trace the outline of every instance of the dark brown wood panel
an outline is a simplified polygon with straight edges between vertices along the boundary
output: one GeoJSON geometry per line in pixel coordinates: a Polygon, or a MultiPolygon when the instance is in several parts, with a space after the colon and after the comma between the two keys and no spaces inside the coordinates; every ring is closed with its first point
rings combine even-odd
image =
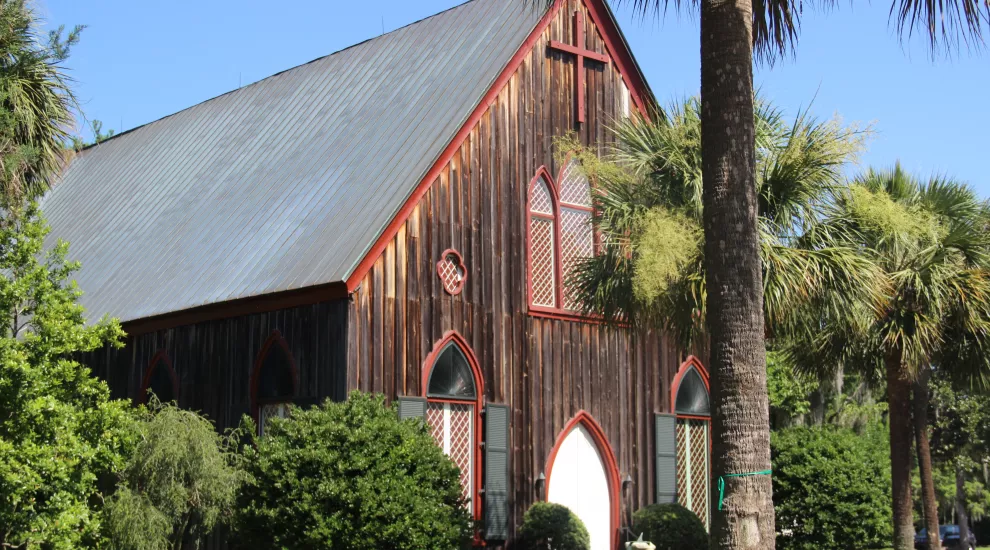
{"type": "Polygon", "coordinates": [[[241,415],[251,412],[250,391],[251,375],[262,346],[274,330],[278,330],[288,345],[298,370],[299,382],[295,398],[301,403],[315,403],[328,398],[339,400],[346,396],[347,379],[356,373],[348,371],[348,299],[342,299],[316,304],[188,325],[127,337],[124,349],[109,348],[90,353],[82,359],[99,376],[108,382],[114,397],[138,400],[145,371],[154,356],[162,350],[166,353],[179,379],[179,406],[205,413],[221,430],[236,425],[241,415]]]}
{"type": "MultiPolygon", "coordinates": [[[[348,380],[349,388],[387,392],[389,397],[421,394],[422,361],[447,331],[457,330],[471,345],[482,367],[485,401],[511,406],[511,508],[517,526],[526,508],[537,497],[534,481],[544,471],[551,448],[567,422],[583,409],[602,425],[617,457],[622,476],[630,475],[635,482],[623,497],[623,514],[653,501],[653,413],[669,411],[669,385],[684,355],[658,332],[607,328],[589,321],[533,317],[528,314],[526,286],[526,185],[542,164],[556,176],[560,167],[553,154],[553,139],[573,130],[584,144],[603,150],[610,145],[607,125],[622,115],[623,81],[614,64],[587,63],[586,123],[576,124],[574,56],[547,51],[550,39],[573,43],[573,14],[581,5],[575,0],[562,10],[474,128],[354,293],[348,348],[356,352],[348,380]],[[435,265],[446,248],[456,248],[463,256],[468,276],[464,290],[458,296],[448,296],[439,283],[435,265]]],[[[586,13],[586,47],[605,53],[604,41],[586,13]]]]}

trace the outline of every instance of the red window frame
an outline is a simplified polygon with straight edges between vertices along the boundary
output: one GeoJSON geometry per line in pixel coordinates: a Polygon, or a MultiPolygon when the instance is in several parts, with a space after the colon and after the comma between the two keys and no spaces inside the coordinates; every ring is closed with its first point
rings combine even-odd
{"type": "MultiPolygon", "coordinates": [[[[692,355],[687,357],[681,365],[671,385],[670,402],[670,410],[675,416],[677,420],[693,420],[707,423],[708,446],[707,475],[711,479],[711,459],[712,445],[711,416],[681,414],[676,412],[676,402],[677,394],[684,376],[693,369],[699,374],[709,395],[709,404],[711,398],[710,381],[708,371],[696,356],[692,355]]],[[[709,495],[708,509],[709,519],[701,519],[709,529],[710,527],[712,509],[711,496],[709,495]]]]}
{"type": "Polygon", "coordinates": [[[478,361],[470,345],[464,337],[456,331],[449,331],[438,340],[431,351],[424,360],[422,368],[421,393],[428,403],[441,403],[468,404],[474,407],[472,422],[473,428],[472,465],[473,471],[471,475],[473,482],[471,505],[472,517],[477,521],[482,520],[482,469],[481,464],[482,452],[482,429],[481,412],[484,405],[484,392],[483,379],[478,361]],[[429,381],[434,365],[442,352],[451,342],[457,347],[467,360],[473,375],[476,396],[474,400],[443,399],[429,396],[429,381]]]}
{"type": "Polygon", "coordinates": [[[260,431],[260,405],[279,403],[291,403],[293,398],[298,394],[299,380],[296,362],[287,342],[278,329],[274,329],[262,346],[256,358],[250,380],[250,395],[252,416],[260,431]],[[288,401],[282,400],[258,399],[258,386],[262,367],[265,360],[275,345],[278,345],[288,361],[293,385],[292,396],[288,401]]]}
{"type": "Polygon", "coordinates": [[[140,390],[137,399],[138,404],[146,404],[148,401],[148,390],[150,386],[152,376],[157,368],[163,366],[166,368],[173,386],[173,395],[177,403],[179,399],[179,389],[180,387],[178,377],[165,350],[159,350],[153,357],[144,373],[140,390]]]}
{"type": "MultiPolygon", "coordinates": [[[[565,280],[562,245],[562,220],[561,209],[566,208],[570,210],[583,211],[594,215],[594,207],[563,202],[560,197],[559,183],[572,157],[570,153],[562,164],[557,179],[553,177],[545,165],[539,167],[527,187],[526,210],[526,248],[527,270],[527,302],[530,316],[577,320],[595,320],[594,316],[590,317],[576,310],[566,309],[565,304],[565,280]],[[532,225],[533,216],[553,221],[553,244],[555,295],[555,307],[534,304],[533,299],[532,225]],[[546,183],[550,194],[553,207],[553,216],[534,212],[532,207],[533,189],[541,177],[546,183]]],[[[594,255],[599,252],[600,239],[598,234],[592,229],[593,249],[594,255]]]]}

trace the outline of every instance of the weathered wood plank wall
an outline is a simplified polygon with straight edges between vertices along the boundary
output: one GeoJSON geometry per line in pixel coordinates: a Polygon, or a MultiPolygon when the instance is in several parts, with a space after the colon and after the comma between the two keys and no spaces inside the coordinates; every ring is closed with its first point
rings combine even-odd
{"type": "Polygon", "coordinates": [[[242,415],[250,412],[250,378],[261,348],[274,330],[278,330],[287,342],[297,367],[299,379],[296,397],[305,402],[313,402],[327,398],[341,399],[345,396],[347,299],[188,325],[128,337],[124,349],[101,349],[83,358],[96,374],[107,381],[115,397],[138,399],[146,369],[159,350],[166,353],[179,379],[179,406],[205,413],[221,429],[236,425],[242,415]]]}
{"type": "MultiPolygon", "coordinates": [[[[526,188],[538,167],[545,164],[556,177],[560,167],[553,154],[553,139],[575,130],[583,143],[604,149],[611,143],[606,126],[622,114],[624,83],[614,64],[587,63],[587,121],[578,128],[575,105],[574,56],[547,51],[550,39],[573,44],[573,12],[584,7],[574,0],[561,11],[449,163],[361,283],[351,303],[349,338],[348,388],[398,395],[421,395],[422,361],[447,331],[456,330],[470,342],[483,370],[486,401],[512,406],[511,505],[516,525],[536,494],[534,484],[562,427],[581,409],[588,411],[603,427],[617,456],[622,475],[629,474],[635,482],[623,500],[623,514],[653,501],[653,412],[669,412],[669,385],[682,358],[681,352],[659,333],[609,329],[593,323],[528,315],[526,284],[526,188]],[[463,292],[454,297],[443,292],[435,266],[446,248],[456,248],[464,257],[468,276],[463,292]]],[[[602,53],[607,50],[590,17],[585,14],[587,47],[602,53]]]]}

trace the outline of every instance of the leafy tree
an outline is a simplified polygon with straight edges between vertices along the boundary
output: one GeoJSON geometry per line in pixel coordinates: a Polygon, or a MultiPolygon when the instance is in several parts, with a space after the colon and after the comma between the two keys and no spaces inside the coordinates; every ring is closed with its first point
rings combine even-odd
{"type": "Polygon", "coordinates": [[[778,352],[767,352],[767,372],[768,388],[771,416],[775,427],[783,428],[785,423],[796,417],[809,413],[811,409],[811,403],[808,397],[817,385],[814,380],[790,364],[784,356],[778,352]]]}
{"type": "Polygon", "coordinates": [[[955,509],[957,521],[964,535],[970,530],[970,517],[985,517],[990,511],[990,493],[983,475],[984,462],[990,455],[990,397],[984,394],[956,388],[947,377],[937,377],[933,380],[931,405],[932,431],[931,447],[932,457],[936,465],[936,474],[941,473],[942,483],[935,482],[944,508],[955,509]]]}
{"type": "Polygon", "coordinates": [[[694,512],[678,504],[654,504],[636,511],[633,517],[633,523],[632,530],[634,535],[643,534],[644,540],[653,543],[658,550],[674,550],[692,548],[704,548],[708,543],[708,534],[703,523],[694,512]]]}
{"type": "Polygon", "coordinates": [[[226,438],[218,433],[210,421],[194,412],[180,409],[173,405],[161,405],[153,398],[151,412],[146,412],[136,425],[139,441],[122,474],[122,480],[106,508],[106,535],[117,550],[180,550],[191,545],[195,547],[219,524],[229,519],[241,477],[234,465],[234,458],[226,438]]]}
{"type": "Polygon", "coordinates": [[[110,400],[108,388],[74,358],[108,344],[120,346],[123,333],[117,321],[105,319],[89,326],[86,322],[82,306],[76,303],[81,293],[70,277],[80,266],[66,260],[67,245],[61,241],[46,252],[42,244],[49,229],[33,203],[17,216],[0,216],[0,371],[0,547],[74,549],[93,544],[99,539],[99,506],[104,494],[99,483],[122,468],[132,441],[127,403],[110,400]]]}
{"type": "Polygon", "coordinates": [[[885,373],[889,408],[891,457],[896,545],[900,549],[906,539],[904,521],[911,527],[911,440],[917,438],[929,533],[937,539],[937,504],[935,499],[925,417],[929,366],[961,346],[985,350],[990,329],[990,280],[987,263],[990,240],[984,230],[985,205],[968,186],[942,178],[934,178],[924,184],[897,167],[888,171],[870,170],[856,179],[849,188],[837,190],[824,222],[815,228],[813,237],[830,242],[844,242],[859,248],[864,256],[880,268],[883,292],[878,301],[863,307],[858,315],[831,316],[826,312],[827,321],[805,340],[824,355],[833,354],[864,363],[863,370],[882,369],[885,373]],[[912,430],[912,391],[920,405],[913,411],[917,419],[917,431],[912,430]],[[914,384],[915,375],[920,374],[920,384],[914,384]]]}
{"type": "Polygon", "coordinates": [[[326,402],[321,408],[293,409],[288,419],[277,419],[267,426],[263,437],[256,436],[252,425],[248,427],[249,441],[241,450],[241,463],[248,476],[237,500],[235,515],[235,535],[246,547],[312,549],[389,548],[393,549],[458,548],[470,535],[469,517],[462,496],[458,468],[434,442],[422,421],[399,421],[395,409],[384,406],[384,398],[355,392],[343,403],[326,402]]]}
{"type": "Polygon", "coordinates": [[[559,504],[544,502],[536,502],[525,513],[519,535],[519,540],[517,544],[522,550],[590,550],[590,538],[586,528],[580,518],[565,506],[559,504]]]}
{"type": "Polygon", "coordinates": [[[842,550],[885,547],[892,531],[889,482],[890,472],[886,435],[879,426],[875,426],[863,436],[846,429],[825,426],[815,428],[793,427],[772,434],[775,505],[779,547],[791,550],[842,550]]]}

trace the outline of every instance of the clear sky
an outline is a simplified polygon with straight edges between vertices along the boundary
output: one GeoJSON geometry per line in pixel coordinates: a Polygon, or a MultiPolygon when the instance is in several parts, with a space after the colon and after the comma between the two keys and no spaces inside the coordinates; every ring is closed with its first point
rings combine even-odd
{"type": "MultiPolygon", "coordinates": [[[[105,128],[130,129],[275,73],[306,62],[460,4],[463,0],[284,0],[277,2],[254,0],[172,0],[168,2],[123,0],[36,0],[49,25],[88,25],[68,64],[87,118],[103,120],[105,128]]],[[[920,174],[945,173],[972,184],[990,198],[990,138],[990,53],[960,53],[952,57],[931,59],[921,39],[901,45],[888,22],[889,0],[873,2],[842,2],[829,14],[814,14],[807,5],[797,56],[768,67],[758,67],[756,81],[764,95],[792,115],[811,103],[812,112],[824,118],[838,112],[846,121],[875,124],[876,133],[862,164],[885,166],[899,159],[907,168],[920,174]]],[[[697,16],[670,13],[663,19],[638,20],[629,9],[619,8],[619,20],[657,98],[664,103],[699,92],[699,34],[697,16]]]]}

